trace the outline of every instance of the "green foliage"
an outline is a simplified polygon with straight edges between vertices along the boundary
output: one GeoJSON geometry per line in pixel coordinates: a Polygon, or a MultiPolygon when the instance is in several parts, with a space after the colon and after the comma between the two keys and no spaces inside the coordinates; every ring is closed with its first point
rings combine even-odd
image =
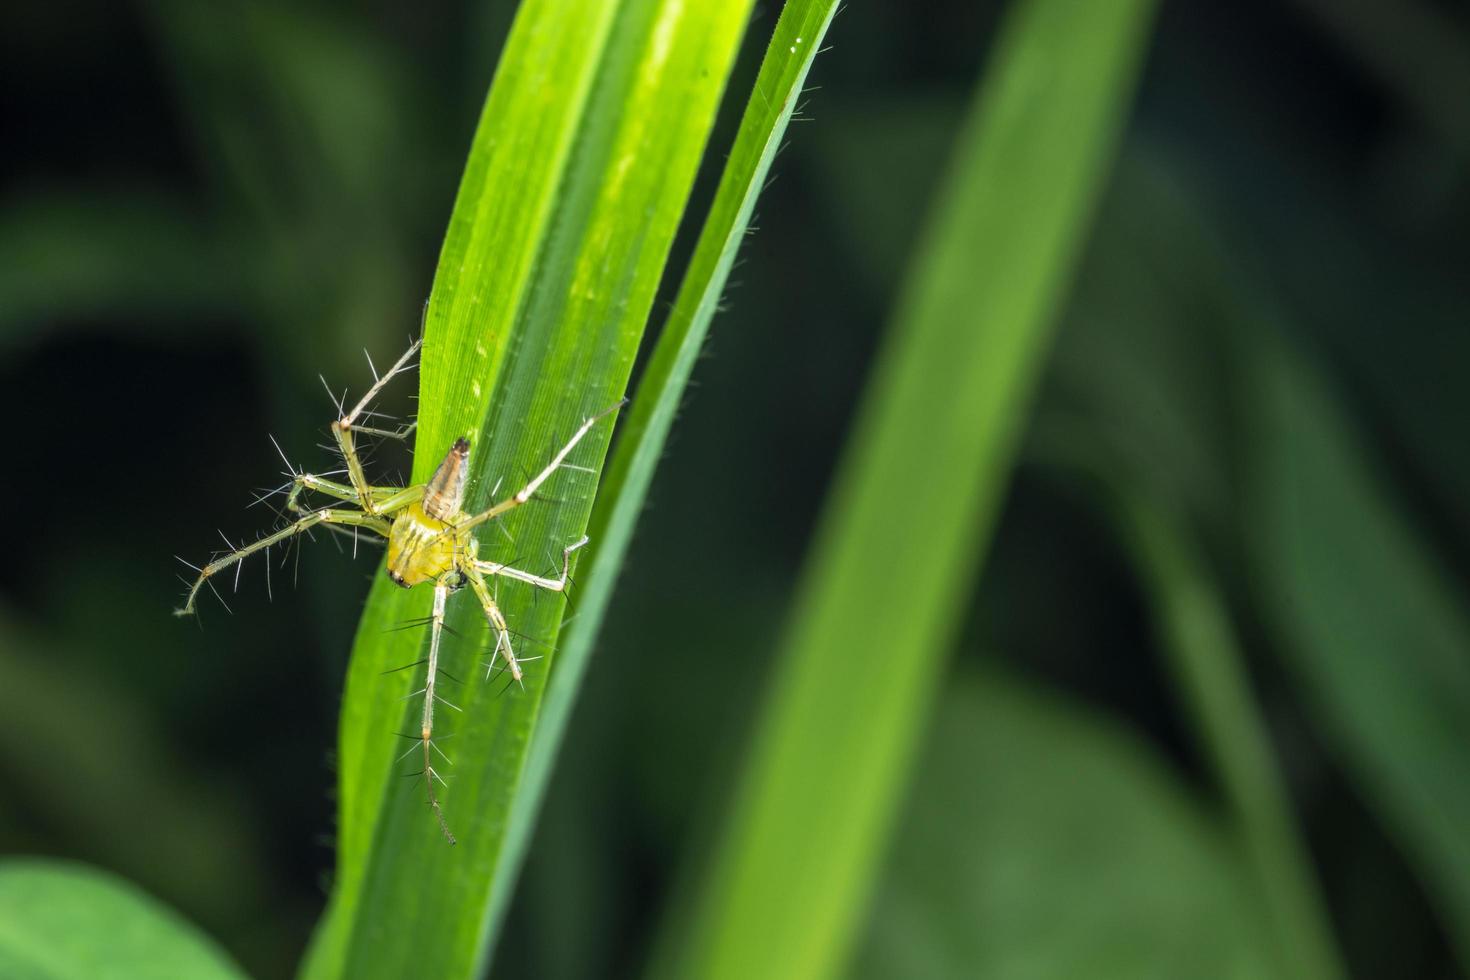
{"type": "Polygon", "coordinates": [[[1064,288],[1132,91],[1153,6],[1147,2],[1095,5],[1029,0],[1013,10],[933,211],[933,222],[915,255],[909,280],[806,570],[765,712],[705,888],[687,920],[673,919],[660,969],[673,977],[827,976],[841,968],[886,838],[934,686],[1010,470],[1011,456],[1064,288]]]}
{"type": "Polygon", "coordinates": [[[1246,501],[1250,559],[1260,601],[1322,731],[1390,832],[1398,839],[1429,890],[1464,963],[1470,962],[1470,785],[1464,754],[1470,739],[1470,626],[1431,550],[1397,514],[1362,443],[1343,418],[1318,374],[1299,356],[1268,339],[1255,348],[1251,428],[1258,464],[1246,501]]]}
{"type": "MultiPolygon", "coordinates": [[[[1281,771],[1277,766],[1263,718],[1253,698],[1242,653],[1226,610],[1223,595],[1168,507],[1134,490],[1120,490],[1116,510],[1121,536],[1130,544],[1140,579],[1153,603],[1155,627],[1182,697],[1229,801],[1275,940],[1274,956],[1280,976],[1327,978],[1344,976],[1309,858],[1297,834],[1281,771]]],[[[1125,478],[1122,486],[1136,486],[1125,478]]]]}
{"type": "Polygon", "coordinates": [[[89,844],[78,856],[110,867],[170,904],[188,908],[203,926],[213,927],[261,901],[265,893],[261,846],[231,799],[182,761],[178,747],[170,744],[130,701],[97,678],[75,672],[76,650],[47,639],[6,606],[0,606],[0,769],[15,785],[33,788],[37,807],[49,821],[70,827],[89,844]],[[232,887],[221,891],[214,882],[228,876],[232,887]],[[241,856],[249,861],[243,868],[234,863],[241,856]]]}
{"type": "MultiPolygon", "coordinates": [[[[745,20],[745,4],[645,2],[587,7],[570,0],[532,0],[520,9],[476,134],[441,256],[425,333],[414,480],[424,480],[453,439],[468,434],[474,447],[470,507],[483,506],[502,477],[508,490],[538,470],[581,419],[620,398],[745,20]]],[[[411,730],[413,671],[384,677],[383,671],[419,660],[424,635],[392,628],[423,616],[428,595],[397,591],[380,575],[365,610],[349,671],[340,738],[341,787],[338,874],[331,905],[306,970],[308,976],[460,975],[481,969],[493,944],[492,898],[511,801],[515,798],[562,615],[562,601],[507,588],[501,602],[511,626],[544,656],[523,691],[504,698],[480,680],[485,628],[479,608],[460,601],[448,624],[463,641],[449,669],[467,682],[455,692],[450,747],[456,758],[443,804],[461,845],[449,849],[395,760],[402,749],[388,733],[411,730]]],[[[480,539],[505,560],[536,562],[578,537],[586,522],[611,425],[594,429],[564,473],[546,489],[561,505],[525,507],[480,539]]]]}
{"type": "Polygon", "coordinates": [[[510,823],[492,894],[492,921],[498,921],[508,903],[582,678],[657,464],[739,248],[746,235],[754,207],[797,104],[803,84],[837,10],[838,0],[791,0],[777,23],[722,174],[720,184],[671,312],[645,370],[608,467],[587,531],[598,543],[590,559],[576,619],[569,625],[530,746],[521,786],[511,806],[510,823]]]}
{"type": "Polygon", "coordinates": [[[184,977],[210,980],[243,976],[220,950],[177,915],[125,881],[79,864],[35,859],[9,859],[0,863],[0,975],[17,980],[81,980],[100,976],[125,980],[164,977],[184,977]]]}
{"type": "Polygon", "coordinates": [[[1181,9],[1165,21],[1143,108],[1070,281],[1150,5],[1021,0],[946,181],[941,174],[988,14],[959,9],[947,23],[863,3],[837,19],[814,119],[785,157],[732,307],[648,519],[650,481],[836,2],[784,3],[735,131],[703,161],[714,199],[702,228],[681,214],[750,3],[450,0],[432,15],[273,0],[153,0],[78,17],[42,4],[16,22],[17,132],[0,206],[0,387],[45,412],[8,430],[21,509],[0,601],[0,851],[73,855],[137,883],[129,888],[74,864],[0,863],[0,975],[237,975],[155,899],[188,915],[258,977],[285,975],[319,909],[325,749],[339,704],[343,642],[374,579],[342,707],[337,882],[305,973],[315,976],[482,974],[498,936],[506,976],[574,977],[622,973],[655,946],[669,974],[836,973],[851,946],[854,976],[1340,976],[1444,976],[1470,963],[1466,545],[1464,217],[1462,111],[1464,31],[1450,19],[1316,3],[1313,18],[1256,10],[1246,44],[1196,33],[1211,17],[1181,9]],[[531,668],[525,693],[485,684],[483,623],[467,595],[453,599],[445,686],[446,813],[463,844],[443,843],[393,732],[413,730],[419,656],[425,592],[402,593],[320,541],[302,554],[300,584],[266,607],[259,563],[247,568],[233,620],[211,609],[203,636],[164,616],[172,552],[195,561],[213,522],[248,536],[269,519],[236,509],[273,463],[265,428],[299,461],[324,419],[318,372],[336,385],[407,338],[442,243],[426,332],[416,480],[460,434],[473,438],[476,504],[536,471],[582,417],[616,401],[639,352],[639,395],[584,443],[538,504],[483,535],[490,554],[545,572],[586,528],[571,603],[506,582],[500,595],[531,668]],[[865,362],[877,373],[781,644],[780,618],[854,378],[865,362]],[[662,891],[683,852],[690,877],[657,937],[646,893],[662,891]],[[676,295],[661,269],[678,221],[693,253],[676,295]],[[1300,52],[1343,51],[1279,68],[1258,57],[1285,29],[1300,52]],[[888,345],[868,359],[874,320],[907,281],[888,345]],[[743,781],[729,753],[751,717],[760,727],[743,781]],[[1023,461],[996,541],[989,531],[1017,452],[1023,461]],[[652,356],[638,346],[650,308],[665,322],[652,356]],[[1072,294],[1053,355],[1048,325],[1072,294]]]}
{"type": "Polygon", "coordinates": [[[1296,970],[1332,970],[1324,913],[1314,909],[1314,884],[1266,753],[1273,748],[1254,720],[1247,677],[1223,621],[1224,599],[1183,542],[1196,533],[1243,570],[1248,596],[1344,770],[1415,864],[1465,961],[1467,853],[1460,827],[1470,820],[1460,757],[1470,736],[1470,677],[1462,657],[1470,632],[1431,547],[1397,516],[1371,454],[1293,337],[1297,335],[1251,268],[1226,258],[1231,235],[1202,194],[1182,177],[1188,169],[1156,150],[1128,158],[1089,262],[1038,442],[1042,458],[1105,464],[1130,510],[1117,529],[1140,550],[1141,582],[1157,612],[1188,710],[1240,820],[1240,830],[1273,917],[1278,950],[1296,970]],[[1168,283],[1143,274],[1166,256],[1177,272],[1168,283]]]}
{"type": "Polygon", "coordinates": [[[870,929],[851,974],[857,978],[920,977],[936,979],[988,976],[1037,980],[1296,976],[1272,969],[1261,911],[1227,836],[1180,785],[1170,767],[1133,733],[1077,704],[996,674],[961,671],[942,696],[883,891],[871,912],[870,929]]]}

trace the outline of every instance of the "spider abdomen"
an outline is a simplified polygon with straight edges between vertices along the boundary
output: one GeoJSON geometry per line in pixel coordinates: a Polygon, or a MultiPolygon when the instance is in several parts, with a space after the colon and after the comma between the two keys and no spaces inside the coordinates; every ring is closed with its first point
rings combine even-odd
{"type": "Polygon", "coordinates": [[[468,476],[468,459],[470,448],[467,439],[459,438],[452,446],[426,485],[422,504],[424,512],[432,518],[439,520],[449,520],[461,510],[468,476]]]}

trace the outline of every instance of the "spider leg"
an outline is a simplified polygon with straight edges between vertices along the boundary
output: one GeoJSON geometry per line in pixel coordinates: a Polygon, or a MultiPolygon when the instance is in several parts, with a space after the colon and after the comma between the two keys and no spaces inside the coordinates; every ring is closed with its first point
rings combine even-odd
{"type": "MultiPolygon", "coordinates": [[[[587,544],[589,539],[585,536],[564,549],[563,568],[559,577],[554,578],[538,576],[510,566],[496,562],[476,560],[473,564],[474,571],[478,575],[500,576],[523,582],[548,591],[564,592],[569,582],[570,555],[587,544]]],[[[471,584],[475,582],[475,576],[471,576],[471,584]]]]}
{"type": "Polygon", "coordinates": [[[443,780],[432,766],[432,751],[439,751],[432,743],[434,705],[437,698],[435,687],[437,678],[439,653],[444,623],[446,601],[450,590],[447,584],[437,583],[434,589],[434,597],[431,618],[431,635],[425,686],[423,692],[424,702],[420,737],[422,745],[424,764],[423,773],[427,790],[428,804],[433,811],[448,842],[453,845],[456,841],[445,820],[438,800],[434,784],[435,779],[443,780]]]}
{"type": "Polygon", "coordinates": [[[496,644],[487,668],[487,680],[494,667],[498,655],[504,659],[514,681],[523,686],[523,674],[521,666],[513,651],[508,624],[493,597],[489,589],[479,565],[484,563],[476,563],[468,567],[466,575],[472,588],[480,602],[488,621],[497,634],[496,644]]]}
{"type": "Polygon", "coordinates": [[[345,461],[356,501],[366,514],[381,513],[356,450],[353,437],[354,432],[405,438],[417,423],[395,432],[356,425],[356,421],[366,410],[368,405],[392,378],[406,370],[410,359],[419,348],[421,342],[416,340],[382,377],[378,378],[370,389],[354,407],[332,423],[331,430],[345,461]]]}
{"type": "Polygon", "coordinates": [[[383,518],[351,510],[335,509],[324,509],[307,514],[279,531],[269,534],[246,546],[214,560],[198,570],[199,575],[190,588],[184,606],[175,610],[175,616],[193,615],[198,591],[216,574],[256,552],[268,549],[279,542],[302,533],[319,524],[356,526],[368,528],[387,538],[391,522],[383,518]]]}
{"type": "Polygon", "coordinates": [[[358,433],[401,440],[405,439],[416,430],[417,420],[393,430],[353,424],[351,430],[358,433]]]}
{"type": "MultiPolygon", "coordinates": [[[[345,502],[360,503],[358,491],[353,487],[307,473],[293,474],[293,485],[286,502],[286,507],[294,513],[311,513],[312,509],[303,505],[300,501],[301,494],[307,490],[321,493],[345,502]]],[[[366,488],[374,502],[373,513],[380,515],[390,514],[422,496],[422,488],[408,488],[370,485],[366,488]]]]}
{"type": "Polygon", "coordinates": [[[625,404],[625,398],[594,415],[586,418],[569,440],[557,453],[548,465],[515,494],[463,522],[459,527],[465,530],[495,518],[526,503],[553,473],[564,464],[571,451],[583,439],[596,423],[625,404]]]}

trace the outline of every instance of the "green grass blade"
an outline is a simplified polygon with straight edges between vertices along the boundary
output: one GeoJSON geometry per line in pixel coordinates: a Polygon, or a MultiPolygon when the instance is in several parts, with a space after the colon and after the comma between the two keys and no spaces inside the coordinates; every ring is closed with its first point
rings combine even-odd
{"type": "MultiPolygon", "coordinates": [[[[1264,328],[1256,348],[1250,420],[1251,474],[1246,513],[1251,575],[1273,631],[1328,745],[1424,884],[1462,965],[1470,969],[1470,776],[1463,754],[1470,740],[1470,627],[1464,599],[1432,550],[1410,525],[1361,438],[1354,432],[1329,385],[1311,364],[1264,328]]],[[[1262,324],[1283,322],[1266,312],[1262,324]]]]}
{"type": "Polygon", "coordinates": [[[568,626],[542,706],[519,791],[512,805],[496,887],[492,891],[492,921],[502,917],[533,832],[536,817],[621,565],[676,412],[753,213],[805,80],[841,0],[794,0],[786,5],[776,26],[710,210],[672,310],[622,424],[620,439],[608,462],[588,530],[596,545],[582,567],[587,570],[576,617],[568,626]]]}
{"type": "Polygon", "coordinates": [[[1244,662],[1221,595],[1176,522],[1166,517],[1166,509],[1140,492],[1119,492],[1118,518],[1151,601],[1156,627],[1193,722],[1234,812],[1238,831],[1275,939],[1275,955],[1283,976],[1326,979],[1346,976],[1308,855],[1296,833],[1282,775],[1278,770],[1264,720],[1254,702],[1244,662]]]}
{"type": "Polygon", "coordinates": [[[1153,4],[1147,0],[1088,5],[1062,0],[1029,0],[1015,8],[976,103],[901,304],[807,568],[768,703],[707,884],[686,923],[673,918],[659,965],[670,977],[823,977],[840,969],[852,941],[946,650],[1008,474],[1016,437],[1062,296],[1131,93],[1153,4]]]}
{"type": "MultiPolygon", "coordinates": [[[[748,12],[742,2],[642,0],[617,5],[561,0],[528,0],[517,16],[474,140],[437,271],[425,334],[414,480],[423,480],[455,438],[468,435],[474,444],[470,506],[483,505],[501,477],[507,492],[541,467],[582,418],[620,397],[748,12]]],[[[424,805],[423,788],[401,778],[399,732],[408,731],[422,671],[383,672],[421,659],[423,631],[392,631],[427,612],[428,592],[399,590],[379,575],[365,610],[349,670],[340,735],[340,825],[337,886],[305,971],[311,977],[461,976],[481,969],[492,941],[488,911],[508,813],[517,789],[563,612],[559,598],[508,585],[500,602],[527,655],[543,654],[521,690],[500,696],[478,667],[488,648],[483,617],[473,600],[452,600],[447,667],[464,680],[449,714],[454,762],[443,806],[461,844],[449,848],[424,805]]],[[[566,470],[544,489],[561,504],[524,507],[480,539],[490,554],[540,572],[585,526],[612,423],[595,429],[570,461],[588,470],[566,470]]]]}
{"type": "Polygon", "coordinates": [[[9,859],[0,863],[0,977],[57,980],[105,977],[123,980],[163,977],[187,977],[202,980],[233,980],[244,976],[220,949],[175,913],[129,882],[81,864],[37,859],[9,859]]]}

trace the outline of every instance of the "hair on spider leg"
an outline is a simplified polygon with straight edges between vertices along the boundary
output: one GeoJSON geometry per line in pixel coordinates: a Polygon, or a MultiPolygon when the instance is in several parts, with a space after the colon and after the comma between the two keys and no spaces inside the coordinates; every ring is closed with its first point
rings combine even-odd
{"type": "MultiPolygon", "coordinates": [[[[247,509],[266,503],[273,497],[279,495],[287,495],[294,485],[294,479],[292,481],[272,489],[261,488],[256,491],[256,495],[247,505],[247,509]]],[[[273,508],[275,514],[278,519],[284,517],[284,508],[273,508]]]]}
{"type": "MultiPolygon", "coordinates": [[[[434,814],[442,832],[451,846],[457,844],[457,840],[449,829],[438,801],[430,791],[427,804],[434,814]]],[[[417,777],[426,777],[432,789],[432,782],[435,778],[447,789],[448,784],[441,775],[431,767],[411,773],[403,774],[404,778],[417,777]]]]}
{"type": "Polygon", "coordinates": [[[332,388],[323,375],[319,374],[319,379],[321,382],[336,410],[336,417],[339,418],[343,417],[345,413],[344,403],[347,396],[347,389],[345,389],[341,398],[339,399],[332,388]]]}
{"type": "Polygon", "coordinates": [[[233,615],[233,611],[225,601],[211,579],[206,579],[212,592],[227,612],[233,615]]]}
{"type": "MultiPolygon", "coordinates": [[[[412,736],[413,744],[395,759],[393,765],[397,765],[412,754],[420,750],[425,743],[421,736],[412,736]]],[[[429,749],[438,754],[448,765],[453,766],[455,762],[435,743],[440,740],[437,738],[426,741],[429,749]]],[[[440,779],[441,784],[447,786],[447,784],[437,772],[433,775],[440,779]]],[[[423,775],[424,769],[419,771],[404,775],[423,775]]]]}
{"type": "MultiPolygon", "coordinates": [[[[509,664],[500,659],[488,663],[482,662],[481,665],[487,668],[486,683],[493,683],[503,674],[509,671],[509,664]]],[[[522,666],[545,658],[539,655],[534,657],[517,657],[517,664],[522,666]]],[[[513,676],[510,680],[521,685],[524,690],[524,684],[522,680],[513,676]]],[[[500,693],[505,693],[503,689],[500,693]]]]}
{"type": "MultiPolygon", "coordinates": [[[[440,758],[444,760],[448,765],[453,766],[454,764],[453,760],[436,744],[440,740],[436,738],[428,740],[428,745],[430,749],[438,754],[440,758]]],[[[441,784],[447,785],[441,777],[441,784]]]]}
{"type": "MultiPolygon", "coordinates": [[[[189,591],[193,583],[182,576],[178,576],[179,580],[184,584],[186,600],[189,591]]],[[[203,628],[202,619],[203,617],[196,612],[194,618],[199,629],[202,634],[203,628]]],[[[179,560],[184,561],[181,557],[179,560]]],[[[185,562],[186,566],[189,563],[185,562]]]]}
{"type": "MultiPolygon", "coordinates": [[[[379,676],[384,676],[412,669],[427,663],[427,658],[423,658],[413,662],[397,667],[385,669],[379,672],[379,676]]],[[[416,738],[419,736],[411,736],[416,738]]]]}
{"type": "Polygon", "coordinates": [[[273,434],[268,433],[268,438],[286,466],[288,471],[294,480],[301,473],[290,461],[273,434]]]}
{"type": "Polygon", "coordinates": [[[516,546],[516,541],[514,537],[506,526],[504,521],[497,518],[492,524],[512,547],[516,546]]]}
{"type": "MultiPolygon", "coordinates": [[[[339,534],[332,534],[330,538],[339,555],[343,554],[343,550],[339,534]]],[[[305,533],[310,540],[315,541],[315,537],[310,530],[303,533],[305,533]]]]}
{"type": "MultiPolygon", "coordinates": [[[[398,737],[418,742],[422,742],[422,737],[421,733],[414,733],[392,732],[392,734],[398,737]]],[[[457,736],[458,732],[449,732],[442,734],[435,734],[432,741],[436,742],[450,740],[457,736]]]]}
{"type": "MultiPolygon", "coordinates": [[[[385,628],[382,632],[401,632],[433,625],[431,616],[418,619],[406,620],[395,626],[385,628]]],[[[442,624],[441,628],[443,632],[458,639],[463,639],[463,635],[459,632],[446,624],[442,624]]]]}
{"type": "MultiPolygon", "coordinates": [[[[516,640],[518,644],[526,644],[545,649],[551,649],[552,645],[545,641],[534,637],[527,633],[507,627],[504,632],[516,640]]],[[[500,633],[500,629],[487,621],[484,624],[486,631],[500,633]]],[[[521,663],[531,659],[540,659],[540,656],[535,658],[517,658],[521,663]]]]}
{"type": "Polygon", "coordinates": [[[512,675],[506,679],[504,686],[495,694],[496,699],[502,697],[514,686],[519,686],[523,692],[525,688],[523,679],[512,675]]]}
{"type": "Polygon", "coordinates": [[[462,679],[447,670],[443,667],[439,666],[437,671],[439,676],[450,681],[458,686],[463,687],[464,683],[462,679]]]}
{"type": "Polygon", "coordinates": [[[204,570],[196,566],[179,556],[175,556],[176,559],[187,567],[201,575],[204,582],[209,585],[210,589],[223,607],[232,614],[232,611],[219,592],[211,578],[202,574],[204,570]]]}

